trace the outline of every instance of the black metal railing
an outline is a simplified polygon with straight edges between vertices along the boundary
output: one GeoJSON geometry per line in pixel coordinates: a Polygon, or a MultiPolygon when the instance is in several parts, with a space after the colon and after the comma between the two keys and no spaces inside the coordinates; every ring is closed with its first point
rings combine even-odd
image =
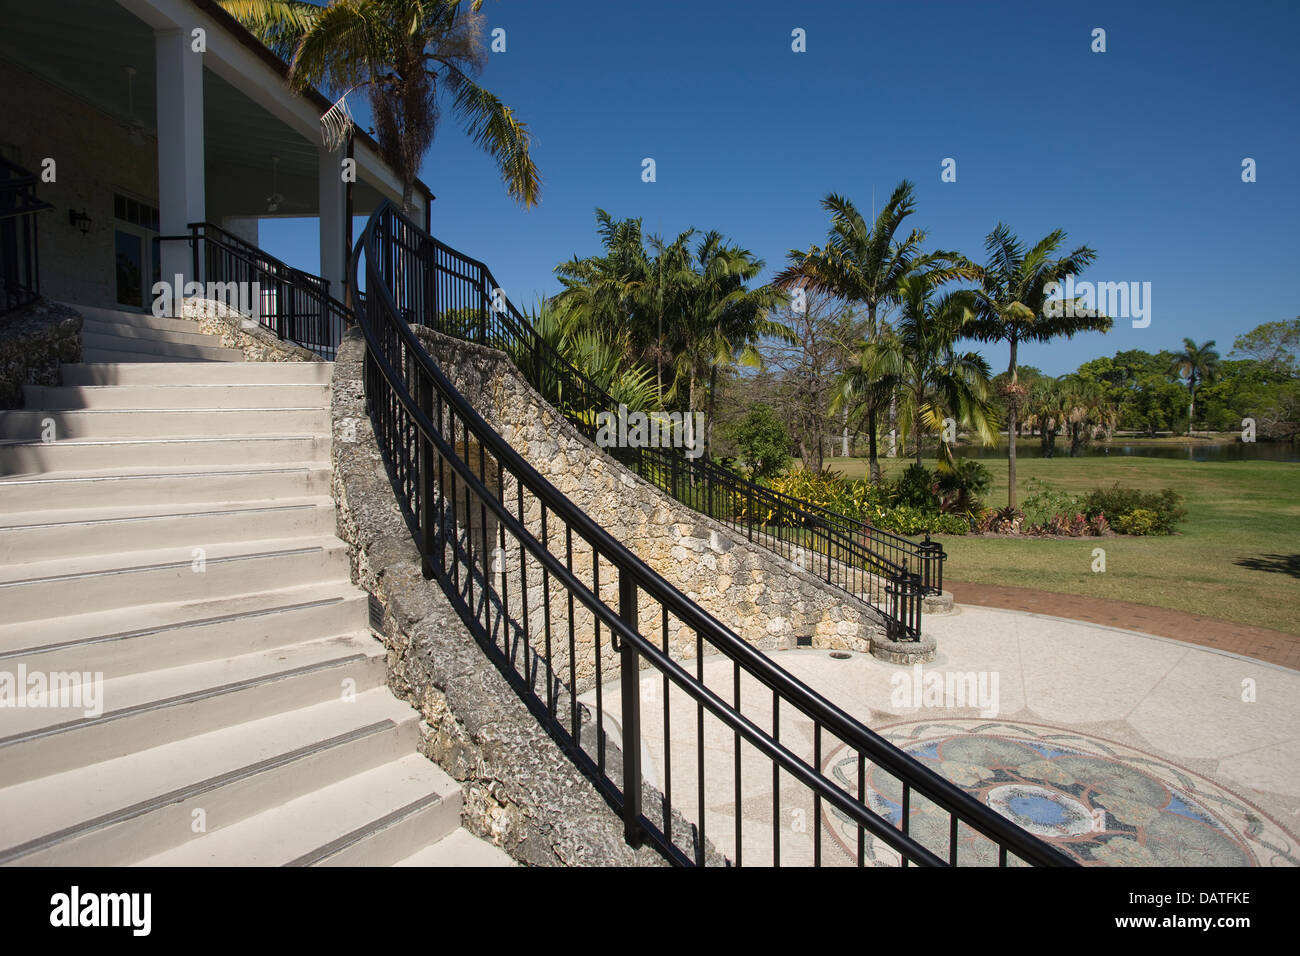
{"type": "Polygon", "coordinates": [[[1072,861],[892,745],[798,680],[689,600],[558,491],[493,429],[442,372],[410,328],[436,308],[439,245],[387,203],[370,217],[351,262],[353,287],[363,274],[367,293],[357,319],[365,341],[364,388],[375,435],[429,577],[435,578],[476,638],[533,712],[621,815],[627,841],[635,846],[648,840],[675,864],[731,863],[902,864],[1072,865],[1072,861]]]}
{"type": "MultiPolygon", "coordinates": [[[[683,447],[606,449],[640,475],[683,503],[722,522],[782,555],[796,565],[873,605],[885,615],[893,640],[917,640],[920,636],[922,597],[941,591],[944,552],[928,540],[919,543],[758,484],[705,458],[691,457],[683,447]]],[[[405,282],[410,321],[507,352],[527,381],[591,440],[598,440],[600,412],[615,413],[619,405],[608,393],[565,359],[506,297],[487,266],[430,237],[420,239],[422,255],[428,260],[428,274],[384,277],[405,282]]]]}
{"type": "Polygon", "coordinates": [[[350,323],[350,310],[331,295],[330,282],[320,277],[292,267],[244,240],[210,223],[190,223],[188,236],[161,236],[164,241],[188,241],[191,247],[193,279],[207,286],[209,296],[232,305],[247,314],[251,313],[262,325],[280,338],[311,350],[327,360],[333,359],[344,331],[350,323]]]}
{"type": "Polygon", "coordinates": [[[36,190],[39,180],[37,176],[0,157],[0,314],[6,313],[39,297],[39,267],[37,213],[54,207],[38,199],[36,190]]]}

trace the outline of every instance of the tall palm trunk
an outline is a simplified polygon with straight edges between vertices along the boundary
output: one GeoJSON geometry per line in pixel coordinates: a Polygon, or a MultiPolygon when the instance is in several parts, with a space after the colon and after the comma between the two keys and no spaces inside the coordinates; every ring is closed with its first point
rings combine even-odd
{"type": "MultiPolygon", "coordinates": [[[[874,483],[881,481],[882,474],[878,458],[878,407],[876,401],[872,400],[868,404],[869,469],[870,480],[874,483]]],[[[878,330],[876,324],[876,311],[877,307],[875,302],[868,302],[868,332],[872,341],[876,340],[878,336],[878,330]]]]}
{"type": "Polygon", "coordinates": [[[867,428],[868,432],[869,460],[869,474],[871,482],[876,483],[881,482],[882,474],[878,456],[878,409],[876,403],[873,401],[868,404],[867,414],[868,418],[867,428]]]}
{"type": "Polygon", "coordinates": [[[1012,508],[1016,507],[1017,497],[1016,481],[1017,477],[1016,441],[1017,435],[1018,395],[1016,391],[1017,381],[1017,341],[1013,338],[1010,342],[1010,358],[1009,371],[1012,389],[1009,394],[1008,409],[1008,506],[1012,508]]]}
{"type": "Polygon", "coordinates": [[[711,438],[714,420],[716,396],[717,367],[715,363],[710,370],[710,378],[704,441],[704,456],[705,460],[711,460],[711,438]]]}
{"type": "Polygon", "coordinates": [[[922,465],[922,443],[921,420],[921,406],[923,398],[923,389],[917,389],[915,396],[915,406],[913,427],[914,437],[915,460],[917,465],[922,465]]]}

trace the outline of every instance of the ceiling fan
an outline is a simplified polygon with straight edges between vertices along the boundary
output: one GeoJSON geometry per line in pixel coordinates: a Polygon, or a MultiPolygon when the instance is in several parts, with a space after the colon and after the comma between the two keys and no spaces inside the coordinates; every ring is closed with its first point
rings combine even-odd
{"type": "Polygon", "coordinates": [[[278,188],[278,164],[281,158],[277,155],[272,155],[273,166],[272,175],[272,191],[264,200],[266,204],[266,212],[273,214],[278,212],[287,207],[296,207],[300,209],[308,209],[307,204],[288,201],[278,188]]]}

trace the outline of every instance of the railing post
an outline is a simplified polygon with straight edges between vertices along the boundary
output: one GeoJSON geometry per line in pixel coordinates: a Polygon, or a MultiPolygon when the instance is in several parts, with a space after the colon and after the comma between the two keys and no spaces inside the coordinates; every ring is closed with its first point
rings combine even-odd
{"type": "MultiPolygon", "coordinates": [[[[200,272],[200,224],[196,223],[190,223],[191,234],[193,282],[202,282],[204,279],[200,272]]],[[[177,298],[183,298],[179,294],[177,298]]]]}
{"type": "Polygon", "coordinates": [[[752,482],[747,488],[748,496],[747,514],[748,520],[746,524],[748,540],[752,542],[754,538],[754,526],[756,519],[753,488],[752,482]]]}
{"type": "Polygon", "coordinates": [[[942,592],[942,579],[943,563],[946,556],[940,543],[931,540],[929,532],[927,532],[924,542],[918,545],[921,563],[921,585],[923,594],[938,594],[942,592]]]}
{"type": "Polygon", "coordinates": [[[480,279],[481,299],[479,330],[479,344],[486,344],[487,316],[493,291],[487,289],[485,280],[481,275],[480,279]]]}
{"type": "MultiPolygon", "coordinates": [[[[434,480],[435,457],[432,438],[426,437],[417,427],[416,435],[420,445],[419,454],[421,513],[419,517],[423,574],[426,579],[433,579],[436,570],[442,570],[442,547],[437,543],[437,537],[434,480]],[[429,557],[435,553],[436,544],[437,564],[429,557]]],[[[422,413],[433,422],[433,382],[417,371],[419,378],[418,398],[422,413]]]]}
{"type": "MultiPolygon", "coordinates": [[[[630,640],[622,640],[620,658],[622,713],[623,810],[625,841],[635,849],[643,844],[646,835],[641,822],[642,810],[642,790],[639,667],[639,652],[630,640]]],[[[636,630],[639,626],[637,609],[638,597],[637,585],[628,568],[619,567],[619,616],[630,629],[636,630]]]]}

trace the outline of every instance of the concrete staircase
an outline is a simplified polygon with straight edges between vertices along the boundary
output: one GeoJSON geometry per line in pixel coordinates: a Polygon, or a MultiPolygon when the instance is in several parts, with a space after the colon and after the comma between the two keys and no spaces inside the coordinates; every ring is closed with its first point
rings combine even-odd
{"type": "Polygon", "coordinates": [[[462,794],[455,781],[416,751],[420,715],[385,688],[384,646],[369,633],[366,595],[350,583],[346,546],[336,537],[330,487],[329,363],[246,363],[171,320],[86,309],[85,364],[63,367],[63,386],[28,388],[24,410],[0,412],[0,863],[38,865],[510,865],[507,855],[459,828],[462,794]],[[47,681],[17,707],[15,696],[37,679],[47,681]]]}

